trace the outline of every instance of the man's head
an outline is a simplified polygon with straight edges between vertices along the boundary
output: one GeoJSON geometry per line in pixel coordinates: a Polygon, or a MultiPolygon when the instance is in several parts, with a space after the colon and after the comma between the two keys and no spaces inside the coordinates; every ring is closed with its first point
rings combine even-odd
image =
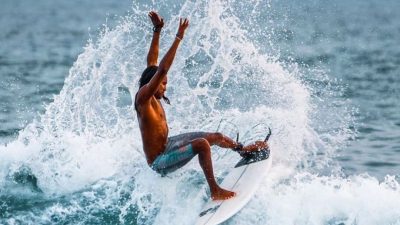
{"type": "MultiPolygon", "coordinates": [[[[154,76],[158,69],[158,66],[154,66],[154,65],[146,68],[143,72],[139,81],[139,88],[143,87],[145,85],[150,82],[151,78],[154,76]]],[[[167,77],[165,76],[163,80],[159,86],[155,94],[153,95],[158,99],[164,98],[163,99],[167,104],[171,104],[169,100],[164,94],[166,90],[167,82],[167,77]]]]}

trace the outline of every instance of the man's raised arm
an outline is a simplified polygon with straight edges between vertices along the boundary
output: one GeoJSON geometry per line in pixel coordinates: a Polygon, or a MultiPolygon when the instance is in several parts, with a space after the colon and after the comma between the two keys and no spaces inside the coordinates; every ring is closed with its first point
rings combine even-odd
{"type": "Polygon", "coordinates": [[[142,102],[149,99],[155,94],[159,86],[163,80],[170,68],[172,64],[175,57],[176,51],[184,35],[184,33],[190,22],[186,19],[182,19],[181,17],[180,21],[178,31],[172,45],[163,58],[160,63],[157,71],[148,84],[144,86],[140,91],[139,89],[138,101],[142,102]]]}
{"type": "Polygon", "coordinates": [[[152,11],[148,14],[153,24],[153,36],[150,48],[147,57],[147,67],[155,65],[157,65],[158,56],[159,48],[159,42],[160,34],[161,30],[164,25],[164,23],[163,18],[159,16],[156,12],[152,11]]]}

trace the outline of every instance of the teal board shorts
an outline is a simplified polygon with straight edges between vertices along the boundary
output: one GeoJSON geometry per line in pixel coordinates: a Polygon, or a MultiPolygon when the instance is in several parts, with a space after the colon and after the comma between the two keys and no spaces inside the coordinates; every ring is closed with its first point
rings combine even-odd
{"type": "Polygon", "coordinates": [[[191,142],[195,139],[205,137],[207,133],[203,132],[192,132],[190,133],[186,133],[175,136],[169,137],[167,141],[167,145],[165,151],[157,157],[151,165],[151,168],[161,175],[165,175],[174,171],[182,167],[188,163],[196,154],[193,149],[191,142]]]}

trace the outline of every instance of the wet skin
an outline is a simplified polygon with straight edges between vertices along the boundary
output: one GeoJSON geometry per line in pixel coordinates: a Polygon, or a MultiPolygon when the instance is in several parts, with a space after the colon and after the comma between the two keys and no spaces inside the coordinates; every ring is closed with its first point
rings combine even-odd
{"type": "MultiPolygon", "coordinates": [[[[167,86],[167,73],[173,61],[180,42],[184,38],[184,33],[189,24],[188,19],[180,19],[180,22],[177,34],[177,38],[175,38],[172,45],[163,58],[160,63],[157,71],[151,79],[149,83],[140,88],[136,96],[135,103],[137,110],[137,115],[142,138],[144,152],[149,165],[151,165],[157,157],[165,151],[168,135],[168,127],[164,110],[160,100],[164,96],[167,86]]],[[[213,173],[213,169],[211,157],[211,150],[210,146],[215,145],[225,148],[235,148],[240,144],[220,133],[207,133],[202,137],[190,141],[194,152],[198,155],[199,162],[210,188],[211,196],[212,200],[224,200],[234,197],[235,193],[222,188],[217,184],[213,173]]],[[[159,45],[159,40],[160,32],[156,30],[153,34],[153,38],[147,58],[147,66],[157,65],[159,45]]],[[[262,141],[258,141],[253,144],[243,147],[242,151],[254,151],[268,147],[267,143],[262,141]]],[[[163,27],[164,23],[162,18],[155,12],[151,11],[149,15],[154,27],[163,27]]]]}

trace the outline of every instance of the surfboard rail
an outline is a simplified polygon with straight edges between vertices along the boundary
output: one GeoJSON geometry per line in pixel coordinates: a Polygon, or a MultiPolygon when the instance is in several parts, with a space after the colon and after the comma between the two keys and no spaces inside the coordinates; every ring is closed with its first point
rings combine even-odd
{"type": "Polygon", "coordinates": [[[263,150],[257,151],[258,153],[253,155],[253,158],[250,157],[241,159],[227,176],[226,176],[221,184],[222,187],[236,192],[236,197],[226,200],[213,201],[210,199],[205,205],[199,214],[196,223],[198,225],[213,225],[221,223],[230,218],[242,209],[250,200],[257,190],[264,177],[268,172],[272,164],[272,157],[270,149],[268,148],[263,150]]]}

